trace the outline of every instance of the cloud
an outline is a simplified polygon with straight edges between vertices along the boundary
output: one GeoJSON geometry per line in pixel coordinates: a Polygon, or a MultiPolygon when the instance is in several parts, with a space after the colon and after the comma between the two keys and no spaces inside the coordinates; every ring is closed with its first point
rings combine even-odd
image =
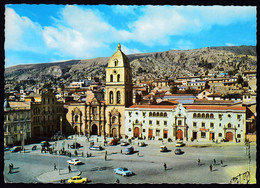
{"type": "Polygon", "coordinates": [[[135,48],[134,49],[130,49],[123,45],[122,44],[121,48],[124,53],[125,54],[127,55],[132,54],[143,53],[143,52],[135,48]]]}
{"type": "Polygon", "coordinates": [[[237,46],[235,44],[229,43],[224,44],[227,46],[237,46]]]}
{"type": "Polygon", "coordinates": [[[31,21],[29,18],[25,17],[20,17],[14,10],[10,8],[6,8],[5,13],[5,50],[15,50],[22,51],[20,50],[33,51],[42,51],[42,45],[43,43],[41,35],[42,33],[42,29],[40,25],[31,21]]]}
{"type": "Polygon", "coordinates": [[[194,47],[194,46],[190,41],[184,40],[179,40],[176,44],[178,50],[184,50],[193,49],[194,47]]]}

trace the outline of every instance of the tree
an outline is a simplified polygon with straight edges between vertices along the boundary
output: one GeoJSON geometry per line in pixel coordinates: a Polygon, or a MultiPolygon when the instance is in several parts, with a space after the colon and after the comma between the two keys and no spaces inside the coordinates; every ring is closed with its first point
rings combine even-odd
{"type": "Polygon", "coordinates": [[[190,88],[192,87],[188,87],[186,90],[186,93],[189,94],[193,94],[194,95],[196,91],[197,90],[190,88]]]}

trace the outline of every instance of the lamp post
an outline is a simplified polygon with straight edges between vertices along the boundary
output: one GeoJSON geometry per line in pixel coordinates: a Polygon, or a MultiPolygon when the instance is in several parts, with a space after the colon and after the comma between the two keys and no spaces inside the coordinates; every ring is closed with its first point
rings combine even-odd
{"type": "Polygon", "coordinates": [[[251,160],[250,149],[250,141],[247,141],[245,144],[246,146],[248,158],[248,177],[247,184],[249,184],[250,178],[250,164],[251,160]]]}

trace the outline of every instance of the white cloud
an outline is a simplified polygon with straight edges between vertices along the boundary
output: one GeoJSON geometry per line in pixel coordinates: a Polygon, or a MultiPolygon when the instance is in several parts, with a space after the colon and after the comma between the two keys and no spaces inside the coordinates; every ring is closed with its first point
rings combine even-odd
{"type": "Polygon", "coordinates": [[[41,36],[42,30],[40,25],[31,21],[31,20],[26,17],[20,17],[14,10],[10,8],[6,8],[5,11],[5,50],[19,50],[36,51],[34,52],[43,50],[42,47],[38,45],[42,44],[41,36]]]}
{"type": "Polygon", "coordinates": [[[178,40],[180,41],[176,42],[176,45],[178,50],[187,50],[195,48],[194,47],[194,46],[190,41],[184,40],[178,40]]]}
{"type": "Polygon", "coordinates": [[[126,55],[133,54],[142,53],[144,52],[137,50],[139,49],[133,48],[135,49],[130,49],[123,45],[122,44],[121,48],[125,55],[126,53],[126,55]]]}
{"type": "Polygon", "coordinates": [[[235,44],[229,43],[224,44],[227,46],[237,46],[235,44]]]}

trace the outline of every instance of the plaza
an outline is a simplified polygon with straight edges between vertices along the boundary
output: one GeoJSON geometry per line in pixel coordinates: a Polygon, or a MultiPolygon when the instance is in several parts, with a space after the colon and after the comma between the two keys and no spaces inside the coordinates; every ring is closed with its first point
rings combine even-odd
{"type": "MultiPolygon", "coordinates": [[[[184,154],[178,155],[174,155],[175,146],[175,142],[163,142],[156,140],[145,140],[147,146],[138,148],[137,143],[144,140],[133,140],[131,144],[136,152],[130,155],[121,154],[121,149],[124,154],[125,147],[119,145],[113,146],[103,146],[103,141],[102,137],[91,136],[89,141],[83,136],[78,136],[72,139],[58,141],[56,148],[61,149],[63,143],[64,148],[72,153],[71,158],[77,158],[85,164],[72,166],[72,172],[68,173],[68,165],[66,161],[70,159],[68,156],[45,153],[41,153],[39,144],[36,144],[39,149],[32,151],[31,148],[34,144],[25,146],[26,152],[11,153],[5,150],[4,163],[4,178],[6,183],[60,183],[61,178],[67,180],[73,176],[78,175],[88,178],[90,184],[102,183],[107,184],[114,184],[118,178],[121,184],[138,184],[147,183],[156,184],[165,183],[176,184],[180,183],[183,184],[187,183],[194,184],[209,184],[213,183],[228,184],[232,178],[244,173],[248,170],[248,156],[243,143],[224,143],[216,144],[212,142],[203,143],[195,142],[186,142],[186,146],[182,147],[184,154]],[[135,174],[126,178],[115,174],[112,169],[124,166],[135,174]],[[78,151],[78,157],[74,156],[74,149],[67,149],[67,144],[72,144],[75,140],[83,146],[78,151]],[[92,151],[88,149],[91,140],[105,148],[103,151],[92,151]],[[166,145],[169,151],[163,153],[159,151],[160,145],[166,145]],[[14,169],[12,174],[8,174],[8,164],[14,163],[14,169]],[[209,171],[209,165],[213,163],[214,158],[217,164],[213,166],[212,172],[209,171]],[[167,168],[165,171],[162,163],[167,163],[167,168]],[[107,150],[107,160],[103,159],[107,150]],[[58,170],[54,170],[54,162],[57,166],[58,170]],[[93,156],[86,157],[87,152],[93,156]],[[200,158],[200,165],[196,162],[200,158]],[[219,164],[221,159],[224,165],[219,164]],[[137,154],[138,150],[139,156],[137,154]]],[[[256,150],[255,143],[252,143],[250,149],[251,158],[250,167],[250,183],[256,183],[255,173],[256,169],[256,150]]],[[[242,178],[241,183],[245,183],[242,178]]]]}

